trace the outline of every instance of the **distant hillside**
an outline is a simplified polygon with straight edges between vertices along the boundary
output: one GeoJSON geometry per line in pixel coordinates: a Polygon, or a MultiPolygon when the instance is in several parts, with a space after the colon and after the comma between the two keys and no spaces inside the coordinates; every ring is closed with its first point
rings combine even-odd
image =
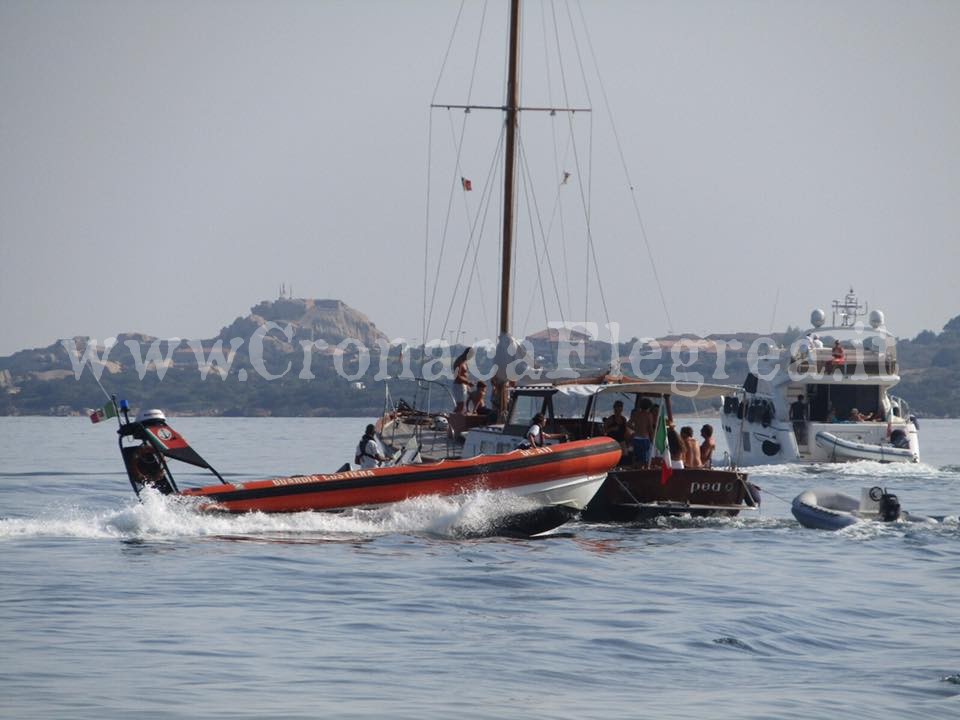
{"type": "MultiPolygon", "coordinates": [[[[366,391],[335,373],[335,361],[350,371],[350,362],[335,347],[344,340],[355,339],[374,349],[385,336],[365,315],[338,300],[281,298],[256,304],[249,315],[237,318],[211,339],[171,341],[136,333],[118,335],[103,364],[102,381],[109,391],[130,399],[137,407],[158,406],[179,414],[300,415],[372,414],[382,408],[382,391],[366,391]],[[305,353],[303,344],[311,345],[311,352],[305,353]],[[263,375],[282,376],[268,381],[263,375]]],[[[0,414],[76,414],[105,401],[87,364],[77,381],[75,363],[60,340],[48,347],[21,351],[0,359],[0,414]]],[[[89,352],[103,358],[103,341],[95,348],[86,337],[71,338],[80,357],[89,352]]]]}
{"type": "MultiPolygon", "coordinates": [[[[92,362],[103,371],[103,382],[110,392],[129,399],[136,407],[159,407],[176,414],[269,415],[296,416],[329,415],[376,415],[383,409],[384,389],[374,376],[394,376],[422,364],[415,349],[403,357],[397,347],[381,358],[379,343],[387,338],[364,314],[339,301],[283,298],[256,304],[246,316],[237,318],[211,339],[171,341],[133,333],[119,336],[103,362],[92,362]],[[371,350],[366,359],[357,353],[357,343],[371,350]]],[[[659,358],[631,340],[615,348],[577,333],[570,342],[584,341],[584,358],[565,358],[577,371],[597,373],[609,370],[612,362],[640,360],[633,370],[667,379],[675,372],[700,374],[706,382],[741,384],[747,375],[747,350],[761,335],[754,332],[705,336],[670,336],[658,339],[659,358]],[[740,342],[742,350],[729,350],[732,340],[740,342]],[[728,347],[722,357],[717,354],[718,343],[728,347]]],[[[47,347],[22,351],[0,359],[0,415],[33,414],[78,414],[105,401],[87,365],[77,381],[77,357],[71,358],[61,341],[47,347]]],[[[924,331],[914,338],[898,341],[902,381],[895,391],[921,416],[960,416],[960,315],[946,324],[941,332],[924,331]]],[[[551,329],[529,336],[540,367],[556,367],[557,333],[551,329]]],[[[104,359],[105,347],[89,345],[89,338],[71,339],[80,357],[104,359]]],[[[787,345],[801,333],[798,327],[770,335],[774,341],[787,345]]],[[[678,398],[677,410],[686,411],[691,406],[678,398]]]]}

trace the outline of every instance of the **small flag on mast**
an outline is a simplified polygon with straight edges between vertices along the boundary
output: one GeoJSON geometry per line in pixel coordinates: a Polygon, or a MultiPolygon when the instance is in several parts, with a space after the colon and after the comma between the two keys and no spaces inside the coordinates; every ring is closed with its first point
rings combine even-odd
{"type": "Polygon", "coordinates": [[[464,177],[461,177],[462,186],[465,191],[472,191],[472,184],[471,180],[464,177]]]}
{"type": "Polygon", "coordinates": [[[567,184],[571,176],[571,173],[567,171],[564,171],[561,183],[563,185],[567,184]]]}

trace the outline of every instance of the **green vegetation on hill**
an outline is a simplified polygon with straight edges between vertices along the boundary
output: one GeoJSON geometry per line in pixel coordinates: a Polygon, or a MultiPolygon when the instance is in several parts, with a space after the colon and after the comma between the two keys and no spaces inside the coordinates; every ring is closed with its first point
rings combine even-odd
{"type": "MultiPolygon", "coordinates": [[[[139,408],[157,407],[174,414],[309,416],[373,416],[384,408],[384,386],[374,378],[385,368],[395,378],[406,368],[419,366],[419,355],[409,349],[406,359],[395,346],[381,364],[384,335],[362,314],[335,300],[284,299],[257,304],[247,317],[237,318],[212,339],[174,344],[141,335],[119,335],[102,377],[106,388],[139,408]],[[229,367],[225,377],[206,367],[203,379],[198,354],[207,360],[217,352],[217,342],[229,367]],[[369,366],[360,374],[354,338],[370,349],[369,366]],[[145,355],[152,344],[159,353],[158,362],[144,366],[145,355]],[[229,349],[242,338],[231,357],[229,349]],[[305,354],[305,344],[314,348],[305,354]],[[159,379],[157,367],[165,374],[159,379]]],[[[105,402],[88,366],[76,380],[73,363],[62,342],[45,348],[22,351],[0,359],[0,415],[35,414],[76,414],[105,402]]],[[[919,416],[960,416],[960,319],[957,315],[938,333],[927,330],[898,344],[902,380],[894,392],[906,399],[919,416]]],[[[651,376],[659,370],[661,379],[670,379],[674,373],[699,374],[704,381],[740,385],[748,373],[747,350],[760,335],[744,333],[695,339],[698,351],[671,352],[677,337],[660,339],[661,357],[644,359],[630,370],[651,376]],[[739,341],[742,351],[726,351],[720,371],[713,341],[739,341]]],[[[629,357],[635,342],[622,343],[614,354],[607,343],[586,340],[583,358],[571,357],[574,369],[595,374],[609,370],[612,356],[629,357]]],[[[556,338],[542,332],[530,339],[542,368],[556,366],[556,338]]],[[[771,337],[786,346],[802,332],[796,327],[771,337]]],[[[694,408],[689,402],[677,397],[676,410],[683,412],[694,408]]],[[[76,338],[77,349],[83,354],[88,340],[76,338]]],[[[409,383],[405,389],[394,388],[394,400],[404,392],[411,395],[409,383]]],[[[439,408],[446,400],[434,400],[439,408]]]]}

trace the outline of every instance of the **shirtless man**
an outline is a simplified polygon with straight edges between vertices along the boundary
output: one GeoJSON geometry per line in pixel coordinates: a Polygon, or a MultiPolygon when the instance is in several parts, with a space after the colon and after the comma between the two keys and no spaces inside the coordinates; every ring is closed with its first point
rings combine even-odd
{"type": "Polygon", "coordinates": [[[456,403],[454,413],[464,413],[469,390],[474,384],[470,382],[467,362],[459,363],[455,368],[455,376],[453,382],[454,396],[456,403]]]}
{"type": "Polygon", "coordinates": [[[466,402],[466,411],[478,414],[485,414],[489,411],[485,403],[486,383],[480,380],[477,384],[476,389],[469,393],[466,402]]]}
{"type": "Polygon", "coordinates": [[[699,450],[699,454],[702,466],[708,468],[712,468],[712,457],[715,447],[715,442],[713,438],[713,427],[709,424],[704,424],[701,430],[701,437],[703,437],[703,441],[700,445],[699,450]]]}
{"type": "Polygon", "coordinates": [[[652,403],[648,398],[644,397],[639,400],[638,405],[631,414],[628,424],[634,433],[632,442],[634,453],[634,462],[644,468],[649,467],[652,447],[652,441],[655,430],[655,419],[651,412],[652,403]]]}
{"type": "Polygon", "coordinates": [[[627,421],[623,413],[623,402],[617,399],[613,406],[613,414],[604,419],[603,426],[604,433],[622,444],[625,440],[627,425],[627,421]]]}
{"type": "Polygon", "coordinates": [[[693,428],[689,426],[683,426],[680,433],[682,452],[682,459],[685,468],[697,468],[702,467],[699,447],[694,436],[693,428]]]}

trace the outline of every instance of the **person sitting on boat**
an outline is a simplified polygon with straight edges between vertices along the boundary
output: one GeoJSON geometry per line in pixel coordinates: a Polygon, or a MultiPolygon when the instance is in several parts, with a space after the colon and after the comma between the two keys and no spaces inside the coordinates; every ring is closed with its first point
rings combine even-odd
{"type": "Polygon", "coordinates": [[[832,358],[830,370],[831,371],[838,369],[843,373],[846,363],[845,356],[845,352],[841,344],[839,339],[834,341],[834,343],[831,353],[832,358]]]}
{"type": "Polygon", "coordinates": [[[674,469],[684,469],[683,457],[684,451],[681,439],[672,423],[668,425],[666,432],[666,436],[669,455],[670,467],[674,469]]]}
{"type": "Polygon", "coordinates": [[[366,427],[365,433],[358,444],[355,461],[363,469],[367,469],[379,467],[386,459],[376,435],[375,425],[369,423],[366,427]]]}
{"type": "Polygon", "coordinates": [[[552,434],[544,432],[545,418],[542,413],[538,413],[532,419],[531,424],[526,434],[525,442],[520,445],[520,449],[526,449],[545,446],[546,440],[563,439],[567,437],[562,434],[552,434]]]}
{"type": "Polygon", "coordinates": [[[712,457],[715,447],[715,442],[713,438],[713,429],[711,424],[704,424],[700,431],[703,441],[700,445],[699,450],[699,455],[702,466],[706,468],[712,468],[712,457]]]}
{"type": "Polygon", "coordinates": [[[485,403],[486,383],[482,381],[478,381],[475,389],[468,394],[466,401],[466,412],[472,412],[476,414],[486,414],[490,411],[485,403]]]}
{"type": "Polygon", "coordinates": [[[468,368],[465,360],[456,365],[454,369],[455,376],[453,382],[454,398],[456,402],[454,413],[464,413],[466,404],[468,398],[469,388],[473,387],[473,383],[470,382],[468,368]]]}
{"type": "Polygon", "coordinates": [[[638,405],[631,414],[628,425],[634,432],[632,441],[634,456],[634,462],[644,468],[649,466],[650,462],[653,435],[655,430],[655,418],[651,411],[652,404],[649,398],[641,397],[638,405]]]}
{"type": "Polygon", "coordinates": [[[623,402],[617,399],[613,406],[613,414],[603,419],[603,430],[605,434],[623,444],[626,438],[627,421],[623,413],[623,402]]]}
{"type": "Polygon", "coordinates": [[[689,426],[685,426],[681,428],[680,434],[682,450],[682,459],[684,467],[689,468],[697,468],[702,467],[700,456],[699,447],[694,436],[693,428],[689,426]]]}
{"type": "Polygon", "coordinates": [[[852,422],[859,422],[870,421],[874,419],[873,413],[864,414],[860,413],[857,408],[852,408],[850,412],[849,419],[852,422]]]}

